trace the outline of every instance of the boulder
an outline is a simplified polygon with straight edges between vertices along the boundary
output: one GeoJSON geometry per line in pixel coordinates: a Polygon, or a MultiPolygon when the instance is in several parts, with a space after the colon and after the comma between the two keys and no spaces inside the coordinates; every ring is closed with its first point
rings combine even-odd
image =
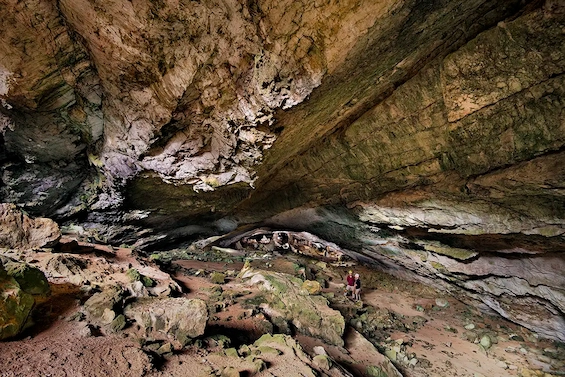
{"type": "Polygon", "coordinates": [[[15,279],[9,275],[0,262],[0,340],[7,339],[17,335],[25,328],[28,323],[32,309],[34,305],[34,298],[29,294],[23,291],[15,279]]]}
{"type": "Polygon", "coordinates": [[[0,256],[0,261],[3,264],[7,274],[16,280],[20,287],[25,293],[33,295],[46,295],[50,293],[50,286],[43,272],[37,268],[33,267],[26,263],[13,260],[13,259],[2,256],[0,256]]]}
{"type": "Polygon", "coordinates": [[[320,282],[317,281],[307,280],[303,282],[302,287],[302,288],[308,292],[308,294],[313,295],[320,294],[322,288],[320,282]]]}
{"type": "Polygon", "coordinates": [[[45,260],[42,264],[42,269],[48,278],[63,278],[67,280],[72,284],[78,285],[82,285],[89,281],[93,278],[92,273],[89,272],[87,268],[91,261],[87,259],[83,259],[69,254],[55,254],[50,258],[45,260]]]}
{"type": "Polygon", "coordinates": [[[12,249],[31,249],[54,246],[62,236],[58,225],[53,220],[46,218],[39,218],[33,219],[19,211],[15,205],[8,203],[0,203],[0,247],[12,249]]]}
{"type": "Polygon", "coordinates": [[[161,334],[166,334],[171,336],[183,344],[187,344],[191,339],[203,335],[208,319],[208,310],[205,302],[199,299],[171,298],[151,298],[138,300],[125,308],[124,313],[127,318],[134,320],[142,328],[146,335],[152,334],[154,336],[161,334]]]}
{"type": "Polygon", "coordinates": [[[124,292],[119,286],[111,286],[100,292],[96,293],[87,300],[84,304],[85,309],[90,316],[91,320],[98,323],[107,324],[111,323],[116,318],[116,312],[120,312],[123,306],[124,292]]]}
{"type": "Polygon", "coordinates": [[[332,366],[332,362],[330,358],[326,355],[316,355],[313,359],[313,363],[319,368],[323,370],[330,370],[332,366]]]}
{"type": "Polygon", "coordinates": [[[368,366],[366,372],[368,377],[402,377],[402,374],[399,372],[391,361],[392,359],[388,354],[384,355],[380,353],[378,349],[367,339],[362,334],[352,328],[351,331],[348,331],[347,338],[348,349],[351,350],[362,351],[371,362],[372,364],[368,366]]]}
{"type": "Polygon", "coordinates": [[[249,284],[259,286],[268,297],[265,303],[261,304],[261,308],[273,319],[278,317],[282,317],[293,324],[299,333],[319,338],[332,345],[343,346],[344,342],[342,338],[345,327],[345,320],[339,312],[329,307],[327,299],[319,295],[309,295],[302,287],[303,282],[299,279],[287,274],[259,270],[255,270],[246,264],[238,276],[249,284]]]}

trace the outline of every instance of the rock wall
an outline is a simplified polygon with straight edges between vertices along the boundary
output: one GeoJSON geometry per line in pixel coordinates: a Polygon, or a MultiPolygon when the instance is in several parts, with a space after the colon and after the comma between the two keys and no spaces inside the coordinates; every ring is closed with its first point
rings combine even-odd
{"type": "Polygon", "coordinates": [[[550,278],[554,267],[563,265],[564,204],[565,10],[559,1],[480,0],[394,1],[214,1],[97,1],[0,0],[3,22],[0,41],[0,202],[15,203],[30,213],[78,223],[104,241],[152,246],[164,242],[183,241],[198,234],[227,232],[241,225],[261,222],[310,231],[351,248],[353,256],[400,275],[423,280],[463,296],[547,336],[563,330],[563,281],[550,278]],[[533,266],[541,272],[536,276],[526,273],[533,266]],[[413,233],[391,236],[393,231],[413,233]]]}

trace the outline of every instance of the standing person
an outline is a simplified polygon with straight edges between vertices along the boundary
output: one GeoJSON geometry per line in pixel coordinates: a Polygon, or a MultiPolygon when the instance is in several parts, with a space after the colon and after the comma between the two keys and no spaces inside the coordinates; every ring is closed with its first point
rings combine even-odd
{"type": "Polygon", "coordinates": [[[354,286],[353,297],[355,301],[359,301],[361,300],[360,296],[361,288],[361,283],[360,276],[359,274],[355,274],[354,286]]]}
{"type": "Polygon", "coordinates": [[[354,289],[355,279],[353,275],[353,271],[349,270],[348,272],[347,279],[346,277],[347,282],[346,291],[345,290],[344,296],[348,297],[349,292],[351,292],[351,296],[354,297],[354,289]]]}

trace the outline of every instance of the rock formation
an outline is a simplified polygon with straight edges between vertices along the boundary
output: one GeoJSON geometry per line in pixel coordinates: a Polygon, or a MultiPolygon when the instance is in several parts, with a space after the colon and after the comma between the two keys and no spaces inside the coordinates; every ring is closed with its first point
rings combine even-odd
{"type": "Polygon", "coordinates": [[[118,244],[126,242],[147,248],[190,239],[203,234],[222,234],[244,225],[258,224],[309,231],[342,247],[348,255],[398,275],[436,285],[547,336],[565,341],[565,284],[563,280],[564,188],[565,8],[554,0],[384,1],[199,1],[27,1],[0,0],[3,25],[0,36],[0,164],[2,168],[0,201],[14,204],[35,216],[49,216],[66,225],[80,225],[88,237],[118,244]]]}
{"type": "Polygon", "coordinates": [[[33,219],[19,211],[14,204],[0,203],[0,247],[11,249],[30,249],[53,246],[59,241],[61,234],[59,227],[53,220],[46,218],[37,218],[33,219]]]}

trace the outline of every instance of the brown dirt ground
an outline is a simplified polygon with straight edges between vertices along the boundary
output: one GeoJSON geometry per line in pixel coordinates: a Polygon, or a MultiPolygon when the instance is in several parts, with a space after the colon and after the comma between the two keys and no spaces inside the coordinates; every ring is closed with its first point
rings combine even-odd
{"type": "MultiPolygon", "coordinates": [[[[401,371],[405,377],[444,376],[494,377],[521,376],[525,368],[538,369],[548,366],[547,356],[541,356],[544,349],[557,347],[551,342],[537,339],[532,333],[503,319],[485,316],[453,298],[418,284],[399,281],[385,274],[375,272],[363,267],[356,267],[357,271],[379,285],[371,289],[363,289],[363,304],[383,308],[407,316],[423,316],[429,321],[417,331],[389,333],[392,340],[403,339],[403,343],[408,345],[407,352],[415,353],[420,362],[414,367],[402,367],[401,371]],[[472,322],[477,328],[489,329],[499,334],[497,343],[485,352],[478,345],[463,339],[464,325],[472,322]],[[437,297],[447,298],[449,307],[438,309],[434,304],[437,297]],[[525,340],[520,342],[507,339],[510,332],[522,336],[525,340]],[[416,311],[416,305],[426,308],[424,312],[416,311]]],[[[140,347],[139,338],[131,331],[108,335],[85,335],[85,322],[69,321],[68,317],[78,310],[85,297],[80,288],[64,282],[60,284],[51,284],[52,294],[48,300],[39,304],[34,317],[36,324],[19,338],[10,341],[0,342],[0,377],[33,376],[43,377],[146,376],[187,376],[196,377],[217,373],[227,366],[233,366],[242,371],[242,375],[251,375],[250,366],[242,360],[234,360],[213,349],[200,349],[192,346],[156,363],[140,347]]],[[[240,301],[211,316],[208,329],[252,342],[262,334],[264,318],[259,315],[247,315],[240,301]]],[[[313,356],[313,346],[323,345],[330,356],[344,365],[349,372],[356,376],[365,376],[367,366],[376,363],[378,357],[373,350],[353,344],[349,329],[345,335],[345,349],[324,345],[319,340],[301,336],[296,337],[306,352],[313,356]]],[[[205,275],[211,271],[239,271],[241,264],[179,261],[181,268],[173,278],[186,290],[185,296],[206,299],[213,285],[205,275]],[[200,277],[186,272],[199,269],[205,271],[200,277]]],[[[281,357],[269,364],[268,370],[255,375],[260,376],[280,375],[297,376],[302,374],[292,365],[297,359],[281,357]]],[[[294,262],[282,258],[269,261],[254,261],[255,266],[295,274],[294,262]]],[[[326,291],[342,295],[342,284],[347,268],[343,267],[328,268],[327,274],[332,279],[326,291]]],[[[135,261],[128,249],[111,250],[99,247],[103,251],[112,252],[114,262],[128,265],[135,261]]],[[[229,277],[222,290],[249,290],[244,297],[249,298],[258,292],[251,287],[242,287],[235,277],[229,277]]],[[[357,305],[347,302],[343,305],[357,305]]]]}

